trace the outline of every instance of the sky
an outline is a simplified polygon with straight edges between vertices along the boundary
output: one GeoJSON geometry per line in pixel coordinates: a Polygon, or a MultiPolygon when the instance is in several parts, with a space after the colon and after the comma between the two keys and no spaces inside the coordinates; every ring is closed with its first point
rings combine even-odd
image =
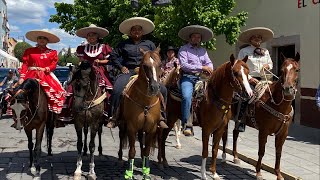
{"type": "MultiPolygon", "coordinates": [[[[7,4],[8,18],[10,29],[10,37],[22,40],[26,33],[31,30],[41,30],[45,29],[55,34],[60,38],[60,42],[55,44],[48,44],[48,47],[59,51],[63,48],[67,48],[70,46],[71,48],[75,48],[85,39],[70,35],[63,30],[59,28],[59,24],[49,22],[50,15],[56,14],[54,3],[57,2],[74,3],[74,0],[6,0],[7,4]]],[[[27,42],[34,46],[36,44],[24,38],[27,42]]]]}

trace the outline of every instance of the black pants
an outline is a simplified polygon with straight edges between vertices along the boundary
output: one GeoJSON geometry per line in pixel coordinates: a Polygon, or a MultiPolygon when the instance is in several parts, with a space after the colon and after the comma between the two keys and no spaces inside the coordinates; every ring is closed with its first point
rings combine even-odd
{"type": "MultiPolygon", "coordinates": [[[[131,76],[136,74],[135,73],[134,70],[130,70],[130,73],[126,74],[120,74],[116,79],[113,87],[113,91],[110,98],[110,103],[109,112],[108,110],[109,117],[113,116],[114,113],[118,106],[119,106],[121,98],[122,98],[122,93],[125,87],[128,83],[131,76]]],[[[164,103],[166,104],[167,102],[167,90],[165,86],[161,84],[160,85],[160,91],[164,99],[164,103]]]]}

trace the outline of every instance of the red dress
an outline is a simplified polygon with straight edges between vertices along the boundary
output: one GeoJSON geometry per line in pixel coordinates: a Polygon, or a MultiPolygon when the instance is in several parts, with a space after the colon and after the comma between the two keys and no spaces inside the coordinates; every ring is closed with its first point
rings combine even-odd
{"type": "Polygon", "coordinates": [[[38,80],[40,85],[45,92],[48,98],[48,106],[49,110],[58,114],[61,113],[62,108],[65,100],[65,95],[66,93],[59,81],[56,77],[52,72],[56,67],[58,61],[57,50],[52,50],[47,48],[41,49],[37,47],[32,47],[34,48],[29,48],[25,50],[23,57],[23,61],[20,78],[25,79],[29,78],[33,78],[38,80]],[[36,70],[37,67],[46,68],[50,70],[47,72],[36,70]]]}
{"type": "Polygon", "coordinates": [[[110,54],[112,51],[111,47],[107,44],[102,44],[98,43],[95,45],[87,44],[79,46],[78,46],[76,51],[78,58],[79,56],[80,61],[86,60],[90,62],[93,66],[94,67],[99,79],[99,86],[105,87],[107,89],[111,89],[113,88],[112,84],[109,79],[110,79],[108,73],[106,73],[104,68],[103,65],[93,62],[97,59],[101,60],[105,60],[109,58],[110,54]]]}

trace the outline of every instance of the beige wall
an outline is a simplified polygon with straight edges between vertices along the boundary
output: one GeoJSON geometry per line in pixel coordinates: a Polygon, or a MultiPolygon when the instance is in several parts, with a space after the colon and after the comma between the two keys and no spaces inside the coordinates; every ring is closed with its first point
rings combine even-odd
{"type": "MultiPolygon", "coordinates": [[[[298,0],[237,0],[237,6],[234,12],[247,11],[249,14],[246,22],[246,26],[241,29],[244,30],[253,27],[260,26],[264,26],[272,29],[275,34],[275,40],[290,36],[294,36],[299,37],[300,44],[296,44],[296,51],[300,52],[301,56],[301,70],[300,85],[304,88],[317,88],[320,81],[320,52],[319,54],[320,44],[319,29],[320,3],[315,5],[311,2],[319,2],[319,0],[304,0],[306,7],[298,8],[298,0]]],[[[236,48],[225,43],[225,39],[224,36],[217,36],[217,50],[210,53],[215,66],[217,66],[228,60],[231,53],[236,53],[236,48]]],[[[268,50],[271,51],[272,42],[262,45],[271,49],[268,50]]]]}

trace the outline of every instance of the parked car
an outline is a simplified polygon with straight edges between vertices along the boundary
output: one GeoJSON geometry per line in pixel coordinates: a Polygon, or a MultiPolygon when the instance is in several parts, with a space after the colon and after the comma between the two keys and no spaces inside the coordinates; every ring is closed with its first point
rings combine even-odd
{"type": "Polygon", "coordinates": [[[57,66],[53,73],[55,74],[55,75],[58,79],[62,85],[63,85],[65,81],[67,81],[69,74],[70,70],[69,67],[65,66],[57,66]]]}

